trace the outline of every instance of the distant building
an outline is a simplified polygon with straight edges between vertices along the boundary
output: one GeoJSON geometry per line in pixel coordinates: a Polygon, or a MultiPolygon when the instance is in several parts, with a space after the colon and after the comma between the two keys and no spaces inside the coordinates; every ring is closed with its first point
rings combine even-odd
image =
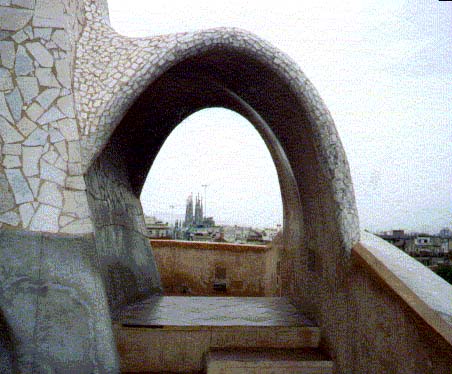
{"type": "Polygon", "coordinates": [[[403,230],[393,230],[391,231],[378,234],[377,235],[386,241],[392,244],[398,248],[406,252],[409,252],[409,249],[414,238],[413,234],[408,234],[403,230]]]}
{"type": "Polygon", "coordinates": [[[199,194],[196,197],[195,203],[193,200],[193,196],[194,195],[190,194],[186,202],[186,206],[185,219],[182,226],[185,229],[181,230],[187,232],[191,228],[195,227],[200,228],[206,228],[215,226],[215,222],[213,217],[204,217],[203,205],[202,200],[199,194]]]}
{"type": "Polygon", "coordinates": [[[432,235],[424,233],[416,233],[408,234],[403,231],[405,230],[395,230],[378,234],[377,235],[407,253],[411,256],[416,258],[420,262],[427,266],[434,266],[441,263],[445,263],[449,262],[449,253],[452,253],[452,238],[448,238],[448,231],[446,229],[441,231],[439,235],[432,235]]]}
{"type": "Polygon", "coordinates": [[[452,238],[452,230],[448,228],[442,228],[439,233],[439,237],[444,239],[447,238],[447,239],[452,238]]]}
{"type": "Polygon", "coordinates": [[[256,229],[249,228],[248,234],[246,240],[247,243],[253,243],[260,244],[264,242],[262,232],[256,229]]]}
{"type": "Polygon", "coordinates": [[[414,239],[410,247],[409,252],[423,256],[438,256],[441,251],[441,238],[432,235],[424,234],[418,234],[414,239]]]}
{"type": "Polygon", "coordinates": [[[168,223],[163,223],[163,222],[156,219],[156,217],[151,217],[145,216],[145,224],[148,234],[149,238],[158,239],[171,239],[172,237],[172,230],[168,223]]]}
{"type": "Polygon", "coordinates": [[[191,193],[187,199],[186,204],[186,208],[185,219],[182,226],[187,227],[192,226],[194,217],[193,214],[193,197],[191,193]]]}
{"type": "Polygon", "coordinates": [[[452,254],[452,238],[442,238],[441,245],[441,253],[446,254],[452,254]]]}
{"type": "Polygon", "coordinates": [[[195,208],[194,219],[194,223],[196,226],[200,226],[203,225],[203,218],[204,220],[203,213],[203,209],[202,202],[200,198],[199,193],[196,198],[195,208]]]}
{"type": "Polygon", "coordinates": [[[263,239],[264,243],[268,243],[272,242],[275,236],[279,233],[281,229],[281,225],[277,225],[277,227],[275,228],[265,228],[262,232],[263,239]]]}

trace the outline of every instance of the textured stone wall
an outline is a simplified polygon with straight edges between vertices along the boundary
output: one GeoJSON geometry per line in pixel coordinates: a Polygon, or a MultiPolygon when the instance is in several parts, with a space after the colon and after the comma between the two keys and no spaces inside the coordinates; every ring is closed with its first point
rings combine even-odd
{"type": "Polygon", "coordinates": [[[100,272],[105,282],[106,290],[111,309],[115,310],[122,305],[161,291],[159,274],[154,259],[147,236],[140,199],[132,192],[126,167],[119,151],[120,147],[120,139],[109,144],[102,154],[93,164],[86,175],[88,198],[94,224],[94,233],[100,272]]]}
{"type": "Polygon", "coordinates": [[[253,245],[241,245],[225,243],[209,243],[163,240],[151,240],[157,266],[162,279],[164,294],[171,295],[182,295],[186,289],[186,295],[201,296],[273,296],[278,295],[278,284],[276,283],[277,255],[276,251],[270,247],[253,245]],[[222,282],[226,282],[227,288],[225,292],[214,291],[214,282],[222,282]]]}
{"type": "Polygon", "coordinates": [[[0,365],[1,373],[108,373],[117,372],[119,366],[113,336],[109,310],[102,280],[97,269],[94,240],[91,235],[83,237],[71,235],[59,236],[15,230],[0,230],[0,365]]]}
{"type": "Polygon", "coordinates": [[[353,264],[352,271],[350,292],[347,305],[348,313],[348,326],[347,341],[353,340],[360,343],[354,343],[352,350],[348,351],[346,346],[339,350],[338,354],[350,356],[351,372],[368,373],[399,373],[403,374],[420,373],[430,374],[441,373],[448,373],[452,367],[452,346],[447,342],[422,319],[397,295],[393,291],[370,272],[368,267],[357,261],[353,264]]]}
{"type": "MultiPolygon", "coordinates": [[[[338,274],[331,274],[318,268],[318,261],[314,272],[300,267],[295,275],[299,283],[305,285],[302,291],[313,298],[316,312],[311,316],[318,322],[321,329],[322,337],[321,346],[329,352],[336,366],[336,373],[406,373],[448,373],[452,364],[452,346],[436,331],[423,320],[410,306],[376,275],[375,271],[354,255],[351,262],[337,264],[338,274]]],[[[284,253],[284,244],[280,239],[273,242],[284,253]]],[[[414,268],[405,263],[393,263],[392,266],[414,268]]],[[[399,251],[396,247],[389,246],[389,251],[399,251]]]]}
{"type": "Polygon", "coordinates": [[[81,162],[79,130],[76,117],[72,81],[76,42],[85,23],[81,2],[74,1],[45,0],[3,1],[0,6],[0,170],[0,227],[26,229],[33,231],[81,234],[93,232],[87,204],[81,162]]]}

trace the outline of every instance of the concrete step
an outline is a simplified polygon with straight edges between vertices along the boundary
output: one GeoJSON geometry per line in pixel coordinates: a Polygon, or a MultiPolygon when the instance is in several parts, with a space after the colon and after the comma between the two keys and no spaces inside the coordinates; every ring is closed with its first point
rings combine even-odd
{"type": "Polygon", "coordinates": [[[166,371],[171,372],[194,372],[203,370],[203,359],[207,353],[213,349],[244,348],[250,349],[257,348],[314,348],[318,346],[320,335],[319,328],[297,311],[287,300],[279,298],[194,297],[155,297],[124,309],[115,319],[114,330],[121,362],[122,372],[166,371]]]}
{"type": "Polygon", "coordinates": [[[218,350],[209,352],[206,359],[206,370],[207,374],[276,374],[280,373],[301,374],[333,374],[333,362],[327,357],[319,351],[314,349],[266,349],[240,349],[218,350]]]}

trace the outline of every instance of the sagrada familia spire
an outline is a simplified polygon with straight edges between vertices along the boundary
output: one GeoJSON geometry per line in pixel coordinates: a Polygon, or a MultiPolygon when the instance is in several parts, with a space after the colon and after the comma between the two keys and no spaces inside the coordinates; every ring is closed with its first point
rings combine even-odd
{"type": "Polygon", "coordinates": [[[194,214],[193,211],[193,193],[188,196],[186,204],[186,211],[185,216],[184,227],[188,227],[192,225],[196,225],[197,226],[202,225],[204,220],[202,200],[198,192],[194,207],[194,214]]]}
{"type": "Polygon", "coordinates": [[[186,227],[191,226],[193,223],[193,196],[194,195],[190,194],[187,199],[186,205],[186,209],[185,218],[183,226],[186,227]]]}

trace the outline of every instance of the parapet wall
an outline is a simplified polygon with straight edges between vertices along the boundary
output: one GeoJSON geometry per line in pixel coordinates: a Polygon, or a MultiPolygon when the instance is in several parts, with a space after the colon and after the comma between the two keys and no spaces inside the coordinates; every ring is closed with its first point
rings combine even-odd
{"type": "MultiPolygon", "coordinates": [[[[352,250],[350,263],[340,265],[338,274],[331,276],[325,271],[321,281],[310,272],[301,270],[294,275],[309,286],[304,291],[314,298],[317,310],[314,317],[321,329],[322,337],[321,345],[329,352],[335,362],[337,373],[370,373],[374,374],[403,373],[407,374],[418,373],[426,374],[449,373],[452,366],[452,286],[421,264],[394,246],[370,234],[362,232],[361,241],[354,246],[352,250]]],[[[289,290],[293,300],[297,299],[297,293],[289,290]]],[[[276,242],[283,252],[283,243],[276,242]]],[[[323,272],[320,267],[316,272],[323,272]]]]}
{"type": "Polygon", "coordinates": [[[216,296],[222,295],[229,296],[278,296],[281,285],[277,273],[279,254],[275,247],[259,245],[248,245],[224,243],[199,242],[164,240],[151,240],[151,244],[161,278],[164,294],[171,295],[216,296]]]}

